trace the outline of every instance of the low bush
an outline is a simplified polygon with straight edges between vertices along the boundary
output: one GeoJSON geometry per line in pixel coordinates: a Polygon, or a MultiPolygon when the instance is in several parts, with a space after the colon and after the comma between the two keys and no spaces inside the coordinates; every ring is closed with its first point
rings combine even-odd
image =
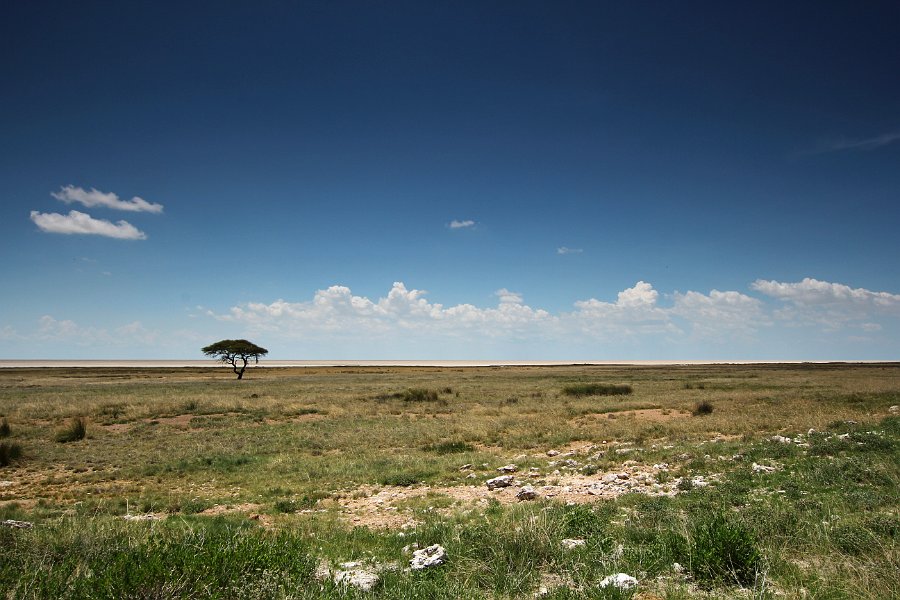
{"type": "Polygon", "coordinates": [[[13,461],[21,457],[21,447],[18,443],[8,442],[0,442],[0,467],[7,466],[13,461]]]}
{"type": "Polygon", "coordinates": [[[11,429],[7,419],[3,418],[0,422],[0,438],[7,437],[11,435],[11,429]]]}
{"type": "Polygon", "coordinates": [[[627,384],[585,383],[587,384],[573,384],[564,387],[562,391],[565,395],[578,397],[600,395],[627,395],[633,392],[632,386],[627,384]]]}
{"type": "Polygon", "coordinates": [[[66,443],[81,440],[86,437],[87,427],[86,420],[82,417],[74,417],[62,430],[58,431],[55,438],[57,442],[66,443]]]}
{"type": "Polygon", "coordinates": [[[714,406],[708,400],[703,400],[695,405],[692,411],[692,416],[703,416],[711,414],[714,410],[714,406]]]}

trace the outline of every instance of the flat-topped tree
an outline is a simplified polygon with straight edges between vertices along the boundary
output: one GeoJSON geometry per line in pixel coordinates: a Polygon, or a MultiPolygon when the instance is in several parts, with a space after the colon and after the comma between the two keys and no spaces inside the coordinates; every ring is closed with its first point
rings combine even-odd
{"type": "Polygon", "coordinates": [[[231,365],[235,374],[237,374],[237,379],[241,380],[250,360],[258,364],[259,358],[267,354],[268,350],[252,343],[247,340],[242,339],[238,340],[222,340],[201,349],[208,356],[216,358],[222,362],[231,365]]]}

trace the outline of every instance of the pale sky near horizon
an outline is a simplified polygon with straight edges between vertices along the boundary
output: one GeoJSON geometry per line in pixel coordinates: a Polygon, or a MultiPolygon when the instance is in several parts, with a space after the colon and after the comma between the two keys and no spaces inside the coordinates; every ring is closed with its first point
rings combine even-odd
{"type": "Polygon", "coordinates": [[[900,359],[900,5],[895,2],[623,3],[581,2],[260,2],[18,2],[0,8],[0,179],[3,183],[0,228],[0,359],[192,359],[216,339],[246,337],[281,359],[783,360],[900,359]]]}

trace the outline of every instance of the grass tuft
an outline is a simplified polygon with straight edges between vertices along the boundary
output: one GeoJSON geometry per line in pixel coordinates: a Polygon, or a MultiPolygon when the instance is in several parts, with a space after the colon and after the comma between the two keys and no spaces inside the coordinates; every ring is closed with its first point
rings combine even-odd
{"type": "Polygon", "coordinates": [[[12,461],[20,458],[22,454],[21,447],[18,443],[10,442],[0,442],[0,467],[4,467],[10,465],[12,461]]]}
{"type": "Polygon", "coordinates": [[[630,395],[633,391],[632,386],[628,384],[614,384],[589,383],[585,384],[573,384],[564,387],[562,391],[565,395],[578,397],[600,395],[630,395]]]}
{"type": "Polygon", "coordinates": [[[82,417],[74,417],[63,430],[58,431],[55,437],[56,441],[62,443],[66,443],[81,440],[85,438],[87,431],[87,427],[86,420],[82,417]]]}
{"type": "Polygon", "coordinates": [[[689,554],[686,558],[689,570],[696,580],[708,584],[734,583],[745,586],[753,584],[760,567],[762,558],[752,531],[734,518],[719,513],[709,517],[703,518],[693,526],[688,546],[689,554]]]}
{"type": "Polygon", "coordinates": [[[0,422],[0,438],[7,437],[11,435],[11,429],[7,419],[3,418],[0,422]]]}
{"type": "Polygon", "coordinates": [[[436,444],[430,444],[423,447],[423,450],[437,453],[435,454],[443,455],[457,453],[471,452],[475,450],[473,446],[467,443],[460,441],[446,441],[436,444]]]}
{"type": "Polygon", "coordinates": [[[714,407],[712,403],[706,400],[703,400],[695,405],[692,411],[692,416],[703,416],[711,414],[714,410],[714,407]]]}

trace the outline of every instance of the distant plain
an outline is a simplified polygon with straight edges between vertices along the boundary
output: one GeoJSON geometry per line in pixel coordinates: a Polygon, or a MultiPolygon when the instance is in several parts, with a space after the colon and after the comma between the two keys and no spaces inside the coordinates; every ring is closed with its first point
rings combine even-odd
{"type": "Polygon", "coordinates": [[[193,367],[0,368],[0,417],[10,431],[0,442],[19,447],[19,455],[0,469],[0,518],[35,523],[31,529],[0,528],[0,595],[15,597],[91,597],[91,590],[103,589],[108,597],[323,597],[532,597],[543,589],[550,598],[689,598],[694,597],[897,598],[900,550],[900,364],[742,364],[490,366],[315,366],[252,369],[240,383],[227,370],[193,367]],[[381,573],[373,592],[363,592],[315,575],[316,568],[353,560],[381,573]],[[446,546],[449,562],[428,572],[404,572],[411,544],[446,546]],[[635,590],[617,591],[596,585],[604,576],[627,571],[641,582],[635,590]],[[513,464],[514,485],[491,492],[484,483],[513,464]],[[84,424],[85,438],[61,441],[76,421],[84,424]],[[515,495],[527,484],[538,492],[537,500],[518,500],[515,495]],[[583,548],[563,550],[561,539],[585,539],[583,548]],[[179,559],[173,549],[187,545],[197,552],[179,559]],[[118,566],[99,576],[100,565],[119,560],[118,566]],[[627,387],[630,392],[608,396],[604,390],[627,387]]]}

